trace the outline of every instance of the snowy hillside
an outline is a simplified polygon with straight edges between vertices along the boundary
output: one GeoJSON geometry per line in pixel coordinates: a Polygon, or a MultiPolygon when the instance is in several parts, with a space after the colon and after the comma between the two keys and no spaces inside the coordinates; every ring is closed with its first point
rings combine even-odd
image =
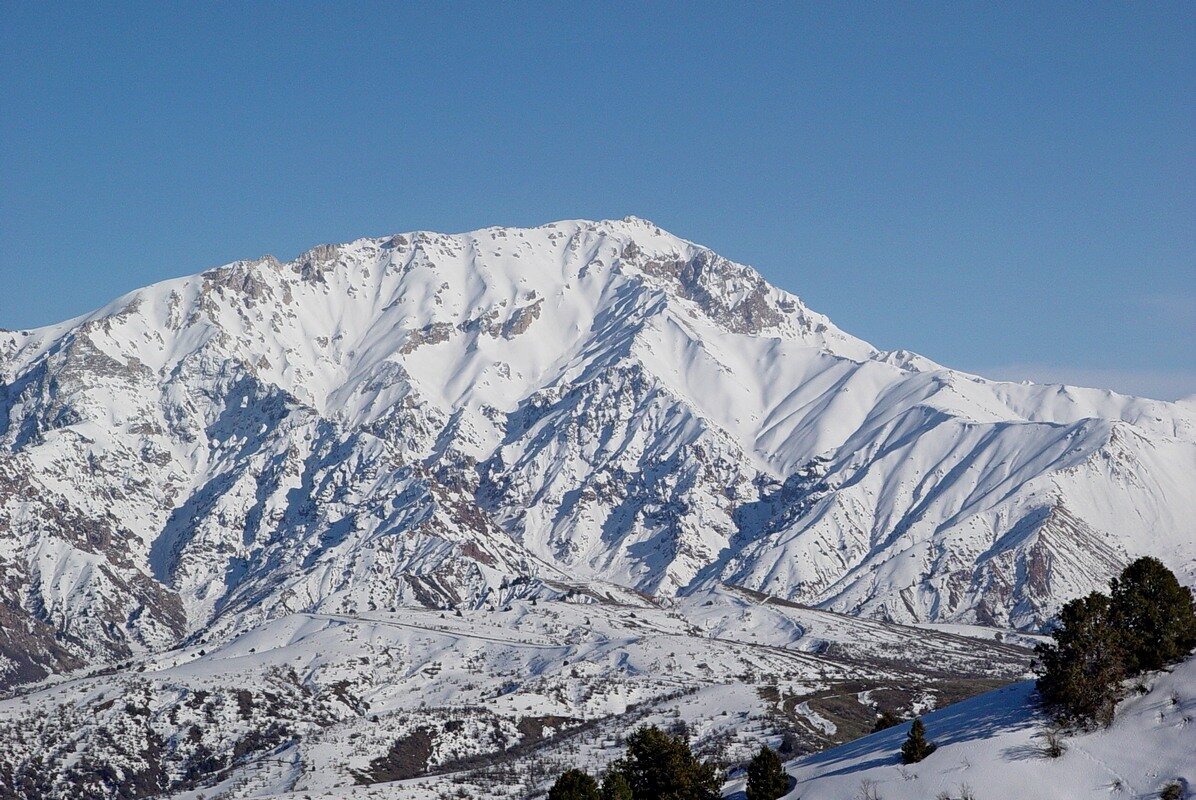
{"type": "Polygon", "coordinates": [[[975,799],[1030,798],[1037,800],[1079,800],[1083,798],[1157,798],[1166,785],[1179,784],[1187,797],[1196,785],[1196,657],[1170,671],[1145,677],[1142,693],[1123,701],[1111,728],[1065,738],[1066,751],[1057,759],[1045,756],[1043,736],[1045,721],[1032,705],[1032,682],[1018,683],[929,714],[924,719],[928,735],[940,748],[921,763],[902,768],[898,751],[909,725],[900,726],[787,765],[797,784],[787,799],[832,800],[870,795],[888,800],[923,800],[940,796],[961,797],[967,788],[975,799]]]}
{"type": "Polygon", "coordinates": [[[620,754],[621,737],[635,724],[685,725],[702,752],[735,761],[749,756],[760,741],[791,732],[806,753],[859,736],[872,724],[876,707],[922,711],[1018,678],[1026,669],[1028,653],[1017,648],[812,610],[731,589],[700,593],[669,609],[624,596],[617,602],[576,594],[568,601],[516,601],[501,610],[370,612],[354,616],[308,613],[284,616],[226,642],[201,642],[112,669],[61,679],[0,702],[0,797],[65,798],[159,795],[186,797],[349,796],[420,800],[439,797],[525,798],[571,764],[600,768],[620,754]]]}
{"type": "Polygon", "coordinates": [[[136,291],[87,316],[39,330],[0,333],[0,686],[170,648],[187,637],[228,637],[294,614],[382,614],[401,607],[483,609],[561,597],[564,582],[606,582],[664,598],[734,584],[832,610],[896,622],[977,624],[1034,630],[1067,598],[1098,588],[1133,554],[1157,554],[1190,583],[1196,581],[1196,407],[1068,387],[998,383],[943,368],[911,353],[876,351],[746,268],[636,218],[446,235],[419,232],[316,248],[290,263],[262,257],[136,291]]]}

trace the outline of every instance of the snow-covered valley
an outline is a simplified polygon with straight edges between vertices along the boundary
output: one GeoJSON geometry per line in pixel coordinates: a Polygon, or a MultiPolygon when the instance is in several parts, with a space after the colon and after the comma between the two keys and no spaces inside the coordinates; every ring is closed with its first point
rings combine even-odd
{"type": "Polygon", "coordinates": [[[1024,676],[1029,657],[1023,648],[858,619],[770,600],[746,591],[721,588],[663,607],[628,596],[614,602],[579,594],[567,601],[515,601],[503,610],[454,613],[411,609],[358,615],[296,614],[274,620],[223,643],[198,643],[109,670],[57,679],[0,702],[0,786],[19,785],[26,796],[75,797],[103,793],[103,769],[127,786],[198,787],[197,794],[234,797],[336,793],[419,798],[431,796],[524,797],[568,765],[603,766],[615,757],[622,737],[633,724],[684,725],[706,754],[735,762],[750,754],[760,741],[795,733],[800,750],[809,753],[867,732],[877,708],[929,709],[1024,676]]]}

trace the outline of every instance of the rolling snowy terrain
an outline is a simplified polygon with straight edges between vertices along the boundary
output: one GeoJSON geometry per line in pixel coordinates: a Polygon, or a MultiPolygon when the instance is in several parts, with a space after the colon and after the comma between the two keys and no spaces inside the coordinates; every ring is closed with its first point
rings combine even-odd
{"type": "Polygon", "coordinates": [[[0,331],[0,691],[0,787],[35,780],[52,763],[64,785],[25,784],[25,796],[60,793],[93,778],[112,786],[106,763],[141,782],[132,796],[226,781],[233,796],[366,785],[433,770],[476,771],[493,753],[519,746],[510,763],[484,775],[501,797],[535,784],[534,771],[581,758],[602,764],[635,719],[686,720],[704,746],[742,755],[752,738],[793,728],[810,750],[863,734],[876,707],[924,708],[1024,676],[1027,652],[991,638],[962,639],[942,631],[1037,632],[1065,600],[1098,588],[1136,554],[1158,555],[1190,585],[1196,582],[1196,405],[1134,398],[1094,389],[995,382],[944,368],[912,353],[876,351],[746,268],[636,218],[446,235],[420,232],[318,247],[286,264],[268,256],[137,290],[86,316],[34,331],[0,331]]]}
{"type": "Polygon", "coordinates": [[[413,610],[346,615],[309,613],[284,616],[221,644],[196,644],[113,669],[60,680],[0,702],[0,797],[102,797],[118,786],[181,794],[189,787],[209,797],[324,796],[523,798],[570,765],[598,770],[620,755],[622,738],[634,724],[685,725],[704,753],[733,761],[749,757],[761,740],[794,733],[800,752],[811,752],[868,732],[878,708],[925,710],[1016,679],[1026,673],[1027,653],[1019,648],[803,608],[736,589],[704,592],[666,609],[629,597],[600,601],[579,593],[568,601],[515,601],[504,610],[455,613],[413,610]]]}

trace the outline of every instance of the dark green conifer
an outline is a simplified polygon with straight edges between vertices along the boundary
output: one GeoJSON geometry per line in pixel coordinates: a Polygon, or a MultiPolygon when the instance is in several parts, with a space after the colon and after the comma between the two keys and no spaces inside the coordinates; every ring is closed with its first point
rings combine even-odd
{"type": "Polygon", "coordinates": [[[583,771],[576,769],[569,769],[560,775],[548,793],[548,800],[602,800],[597,783],[594,778],[583,771]]]}
{"type": "Polygon", "coordinates": [[[1181,585],[1173,573],[1158,558],[1142,557],[1130,564],[1110,583],[1114,622],[1121,634],[1125,646],[1127,674],[1133,675],[1143,671],[1160,669],[1185,658],[1196,645],[1196,608],[1191,590],[1181,585]]]}
{"type": "Polygon", "coordinates": [[[783,795],[788,787],[788,776],[784,770],[778,754],[765,744],[747,766],[746,800],[775,800],[783,795]]]}
{"type": "Polygon", "coordinates": [[[903,718],[890,711],[886,710],[879,715],[874,724],[873,731],[875,733],[899,725],[904,721],[903,718]]]}
{"type": "Polygon", "coordinates": [[[716,800],[721,786],[717,768],[713,765],[700,762],[694,755],[684,738],[668,734],[655,726],[645,726],[636,730],[627,738],[627,755],[612,766],[612,770],[623,774],[631,788],[633,800],[716,800]]]}
{"type": "Polygon", "coordinates": [[[1039,675],[1037,686],[1042,702],[1064,723],[1085,726],[1094,723],[1106,726],[1112,721],[1117,702],[1123,697],[1122,681],[1126,677],[1124,641],[1116,626],[1110,597],[1094,591],[1087,597],[1069,601],[1060,612],[1059,625],[1053,633],[1054,643],[1039,645],[1035,650],[1037,657],[1035,667],[1039,675]]]}
{"type": "Polygon", "coordinates": [[[608,771],[603,780],[601,790],[601,800],[634,800],[632,789],[626,777],[622,772],[614,771],[608,771]]]}
{"type": "Polygon", "coordinates": [[[938,746],[926,740],[924,726],[920,718],[915,718],[911,724],[908,736],[901,748],[902,760],[904,764],[911,764],[920,762],[936,750],[938,746]]]}

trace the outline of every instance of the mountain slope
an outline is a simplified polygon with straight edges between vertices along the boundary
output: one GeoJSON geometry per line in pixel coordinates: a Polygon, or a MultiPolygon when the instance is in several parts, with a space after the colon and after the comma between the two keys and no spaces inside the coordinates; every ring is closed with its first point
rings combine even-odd
{"type": "Polygon", "coordinates": [[[0,637],[0,683],[15,683],[80,665],[161,650],[189,635],[238,632],[286,614],[382,611],[400,606],[498,608],[516,598],[557,598],[562,580],[608,581],[664,597],[732,583],[831,609],[903,622],[965,622],[1033,629],[1065,599],[1097,587],[1133,554],[1158,554],[1191,582],[1196,579],[1196,409],[1096,390],[998,383],[945,369],[911,353],[876,351],[745,268],[636,218],[446,235],[419,232],[317,248],[288,263],[268,257],[146,287],[84,317],[39,330],[0,333],[0,614],[20,633],[0,637]]]}
{"type": "Polygon", "coordinates": [[[872,785],[875,795],[893,800],[921,800],[944,793],[957,798],[969,787],[974,798],[1031,797],[1047,800],[1118,797],[1155,798],[1167,785],[1178,783],[1187,793],[1196,782],[1196,752],[1191,731],[1196,715],[1196,659],[1190,659],[1170,672],[1153,675],[1144,683],[1146,694],[1133,696],[1122,703],[1111,728],[1065,737],[1066,751],[1058,758],[1047,757],[1042,737],[1047,722],[1034,706],[1032,681],[1015,684],[936,711],[924,717],[928,736],[940,745],[937,751],[920,763],[902,769],[898,750],[909,728],[906,724],[786,765],[797,784],[787,797],[814,800],[859,796],[863,786],[872,785]]]}

